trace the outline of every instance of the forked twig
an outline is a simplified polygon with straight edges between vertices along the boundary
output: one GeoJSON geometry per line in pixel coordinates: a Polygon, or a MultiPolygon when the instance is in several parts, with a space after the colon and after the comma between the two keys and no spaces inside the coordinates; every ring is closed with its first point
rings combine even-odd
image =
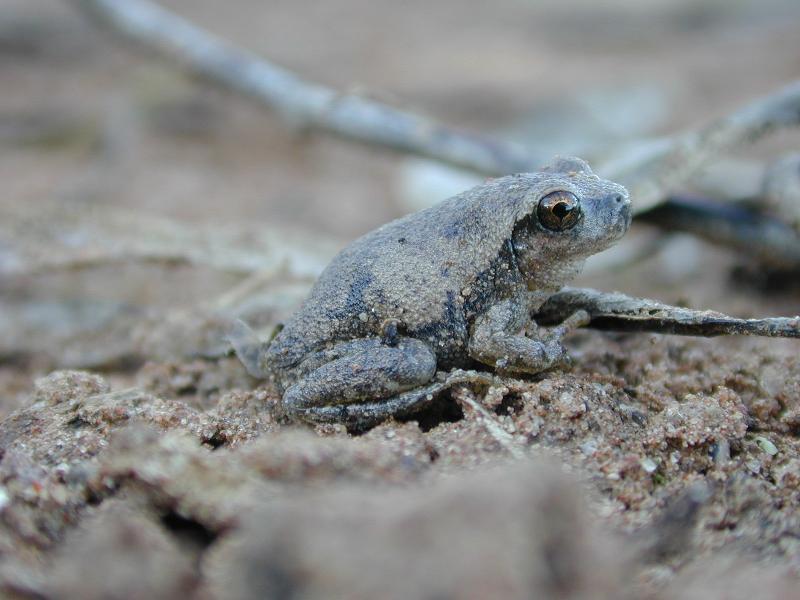
{"type": "Polygon", "coordinates": [[[605,171],[605,175],[628,186],[632,197],[636,199],[635,212],[643,212],[663,203],[671,192],[687,181],[711,161],[728,151],[752,143],[777,130],[800,125],[800,81],[796,81],[781,89],[758,99],[729,114],[695,130],[673,137],[649,158],[634,160],[632,165],[618,167],[618,172],[605,171]]]}
{"type": "Polygon", "coordinates": [[[98,17],[115,31],[179,63],[194,73],[253,99],[276,112],[293,125],[317,129],[357,141],[432,158],[457,166],[492,175],[531,170],[543,161],[541,156],[534,155],[514,144],[487,139],[449,128],[424,118],[357,95],[346,94],[306,80],[196,26],[179,16],[146,0],[71,0],[80,8],[98,17]]]}
{"type": "MultiPolygon", "coordinates": [[[[366,98],[340,92],[305,80],[201,29],[188,21],[146,0],[71,0],[77,7],[98,17],[115,31],[183,65],[191,71],[250,98],[277,112],[292,124],[324,131],[349,139],[426,157],[489,175],[500,175],[533,170],[550,158],[537,155],[508,142],[464,132],[366,98]]],[[[605,176],[631,186],[635,212],[645,211],[663,202],[668,193],[684,183],[710,160],[733,148],[754,141],[769,132],[800,123],[800,81],[757,100],[730,114],[694,131],[663,140],[656,145],[646,143],[620,161],[615,149],[595,158],[606,164],[599,171],[605,176]]]]}

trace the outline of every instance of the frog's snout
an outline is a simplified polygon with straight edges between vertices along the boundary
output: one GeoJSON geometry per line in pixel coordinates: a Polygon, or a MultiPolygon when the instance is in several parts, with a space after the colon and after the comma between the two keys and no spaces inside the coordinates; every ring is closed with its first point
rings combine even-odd
{"type": "Polygon", "coordinates": [[[631,205],[630,199],[627,193],[623,192],[614,192],[607,197],[606,201],[608,205],[613,207],[618,213],[619,217],[618,222],[621,229],[621,233],[625,233],[631,225],[632,218],[631,205]]]}
{"type": "Polygon", "coordinates": [[[624,219],[625,225],[625,231],[630,227],[632,220],[632,213],[629,199],[626,199],[625,203],[621,206],[621,215],[624,219]]]}

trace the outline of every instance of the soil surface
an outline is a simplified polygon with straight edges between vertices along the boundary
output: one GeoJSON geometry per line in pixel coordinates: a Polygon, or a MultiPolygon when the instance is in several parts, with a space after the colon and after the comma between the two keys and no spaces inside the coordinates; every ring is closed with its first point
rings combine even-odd
{"type": "MultiPolygon", "coordinates": [[[[0,25],[0,492],[0,591],[15,598],[797,598],[800,569],[800,355],[798,341],[577,332],[567,342],[575,363],[569,371],[453,388],[423,412],[358,433],[334,426],[312,428],[287,422],[274,389],[251,378],[227,351],[221,333],[233,314],[267,330],[292,312],[325,261],[347,241],[411,209],[420,171],[405,157],[295,130],[249,103],[195,80],[86,22],[70,4],[47,0],[6,0],[0,25]]],[[[385,2],[346,0],[334,3],[239,1],[223,11],[217,1],[173,1],[163,4],[314,81],[363,93],[473,130],[521,135],[555,122],[560,136],[582,122],[573,137],[651,136],[699,123],[796,78],[800,60],[800,11],[792,0],[760,2],[615,1],[600,9],[591,2],[385,2]],[[638,101],[614,112],[626,96],[638,101]]],[[[593,268],[576,283],[746,316],[794,315],[800,312],[797,287],[766,276],[746,258],[682,236],[665,237],[615,270],[593,268]]],[[[770,157],[799,144],[788,133],[753,150],[748,157],[770,157]]],[[[648,242],[654,232],[635,226],[628,243],[648,242]]]]}

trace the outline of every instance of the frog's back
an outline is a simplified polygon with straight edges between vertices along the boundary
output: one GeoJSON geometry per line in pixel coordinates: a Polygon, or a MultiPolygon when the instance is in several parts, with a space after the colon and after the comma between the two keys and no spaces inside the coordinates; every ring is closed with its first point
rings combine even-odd
{"type": "Polygon", "coordinates": [[[435,206],[391,222],[363,236],[339,253],[325,269],[301,307],[286,324],[268,350],[268,359],[278,370],[292,368],[310,353],[344,340],[381,335],[386,321],[396,319],[400,334],[430,342],[440,362],[456,366],[465,353],[468,331],[468,317],[465,305],[471,286],[479,275],[488,269],[500,253],[518,215],[521,198],[529,187],[529,175],[518,175],[499,179],[449,199],[435,206]]]}

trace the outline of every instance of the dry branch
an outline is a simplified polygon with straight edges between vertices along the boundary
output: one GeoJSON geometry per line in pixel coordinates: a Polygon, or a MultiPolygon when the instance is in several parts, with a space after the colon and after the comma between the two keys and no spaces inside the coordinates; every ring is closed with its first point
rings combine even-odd
{"type": "MultiPolygon", "coordinates": [[[[303,80],[292,73],[216,37],[174,14],[146,0],[71,0],[80,9],[95,15],[117,32],[183,65],[191,71],[248,97],[277,112],[292,124],[321,130],[354,140],[422,156],[490,175],[501,175],[534,169],[548,158],[532,154],[510,143],[463,132],[359,96],[343,94],[321,85],[303,80]]],[[[606,160],[602,174],[631,186],[637,213],[661,204],[670,191],[681,185],[712,159],[731,149],[756,140],[768,132],[800,123],[800,81],[777,92],[763,97],[731,114],[697,130],[652,144],[643,144],[639,150],[626,153],[625,160],[606,160]]],[[[603,158],[614,159],[615,153],[611,150],[603,158]]]]}
{"type": "Polygon", "coordinates": [[[347,94],[305,80],[195,26],[186,20],[146,0],[71,0],[80,8],[98,17],[117,32],[179,63],[194,73],[253,99],[278,113],[292,125],[317,129],[369,144],[433,158],[450,164],[491,175],[528,171],[543,162],[542,157],[525,151],[514,144],[490,140],[449,128],[411,113],[395,109],[381,103],[355,95],[347,94]]]}
{"type": "Polygon", "coordinates": [[[708,163],[729,151],[754,142],[768,134],[781,129],[800,125],[800,81],[796,81],[773,93],[762,97],[732,113],[696,130],[674,137],[666,144],[647,158],[639,157],[627,166],[621,166],[614,172],[604,174],[628,186],[635,203],[635,212],[642,212],[664,202],[669,193],[686,182],[708,163]]]}
{"type": "Polygon", "coordinates": [[[620,293],[608,293],[589,289],[565,288],[549,298],[536,316],[537,321],[544,324],[560,322],[579,310],[585,310],[592,317],[588,327],[621,331],[644,331],[708,337],[723,335],[751,335],[773,337],[800,338],[800,317],[789,318],[781,317],[757,319],[741,319],[713,311],[702,311],[668,305],[652,300],[631,297],[620,293]]]}
{"type": "Polygon", "coordinates": [[[734,249],[766,266],[779,269],[797,268],[800,264],[800,233],[786,222],[732,203],[685,197],[671,197],[664,203],[638,216],[640,221],[651,223],[668,230],[688,232],[713,243],[734,249]]]}
{"type": "Polygon", "coordinates": [[[521,446],[510,433],[507,432],[492,414],[477,401],[472,391],[466,386],[459,386],[454,389],[453,395],[454,399],[459,403],[463,405],[467,405],[478,417],[486,429],[499,445],[515,459],[519,460],[525,458],[525,453],[521,446]]]}

